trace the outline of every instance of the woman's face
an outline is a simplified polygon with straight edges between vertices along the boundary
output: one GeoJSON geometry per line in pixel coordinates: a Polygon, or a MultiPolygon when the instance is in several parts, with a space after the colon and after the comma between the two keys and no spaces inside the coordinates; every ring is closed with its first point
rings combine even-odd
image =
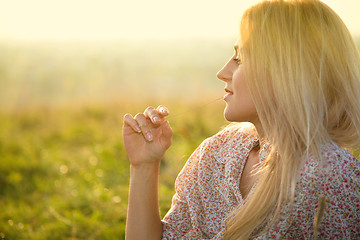
{"type": "Polygon", "coordinates": [[[254,104],[250,95],[244,75],[244,65],[247,62],[242,62],[240,56],[239,47],[235,44],[235,51],[234,55],[217,74],[218,78],[226,83],[225,90],[227,94],[223,97],[226,102],[226,107],[224,111],[224,115],[227,120],[233,122],[245,122],[245,121],[254,123],[258,121],[257,113],[254,104]]]}

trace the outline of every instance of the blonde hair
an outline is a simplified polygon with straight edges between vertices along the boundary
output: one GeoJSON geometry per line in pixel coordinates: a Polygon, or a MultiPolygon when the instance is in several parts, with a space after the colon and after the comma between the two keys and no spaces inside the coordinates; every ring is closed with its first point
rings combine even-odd
{"type": "Polygon", "coordinates": [[[321,146],[331,141],[342,147],[352,147],[360,143],[360,59],[358,50],[347,28],[337,14],[325,4],[316,0],[275,0],[262,2],[250,8],[243,15],[240,27],[242,55],[246,78],[264,133],[265,138],[271,145],[271,150],[261,170],[261,176],[253,193],[245,203],[230,215],[226,225],[225,239],[247,239],[255,236],[263,227],[267,220],[274,222],[279,214],[281,205],[293,201],[298,173],[305,159],[311,155],[321,161],[321,146]]]}

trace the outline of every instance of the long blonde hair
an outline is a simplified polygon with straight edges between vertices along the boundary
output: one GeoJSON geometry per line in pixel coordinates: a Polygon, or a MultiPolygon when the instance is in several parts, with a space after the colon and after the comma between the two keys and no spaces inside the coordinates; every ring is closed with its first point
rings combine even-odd
{"type": "Polygon", "coordinates": [[[331,141],[342,147],[352,147],[360,143],[360,59],[358,50],[347,28],[337,14],[325,4],[317,0],[275,0],[262,2],[247,10],[242,17],[240,28],[242,54],[245,70],[245,74],[249,87],[264,133],[265,138],[271,145],[271,150],[261,170],[261,176],[253,193],[245,203],[230,215],[226,225],[225,239],[247,239],[254,236],[267,220],[275,220],[283,204],[293,200],[298,173],[305,159],[311,155],[321,160],[321,146],[331,141]]]}

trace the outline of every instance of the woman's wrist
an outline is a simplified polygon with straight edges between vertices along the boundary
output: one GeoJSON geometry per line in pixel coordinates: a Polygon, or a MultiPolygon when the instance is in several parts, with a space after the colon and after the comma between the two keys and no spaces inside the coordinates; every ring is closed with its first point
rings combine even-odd
{"type": "Polygon", "coordinates": [[[133,165],[132,163],[130,166],[130,176],[133,177],[146,177],[146,178],[150,177],[154,175],[156,176],[159,174],[160,162],[161,161],[155,161],[157,162],[149,163],[145,163],[133,165]]]}

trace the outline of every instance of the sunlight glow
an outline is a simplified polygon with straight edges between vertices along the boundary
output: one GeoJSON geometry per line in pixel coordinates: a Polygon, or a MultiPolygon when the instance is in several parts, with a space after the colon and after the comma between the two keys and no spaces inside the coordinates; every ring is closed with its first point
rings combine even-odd
{"type": "MultiPolygon", "coordinates": [[[[126,1],[120,0],[0,0],[0,38],[10,40],[84,40],[88,41],[130,39],[150,39],[204,37],[220,38],[226,36],[235,36],[239,20],[243,11],[257,1],[230,0],[216,1],[199,0],[195,1],[189,0],[178,1],[166,0],[155,0],[151,1],[143,0],[126,1]]],[[[339,14],[354,35],[360,35],[360,0],[325,0],[325,2],[339,14]]]]}

